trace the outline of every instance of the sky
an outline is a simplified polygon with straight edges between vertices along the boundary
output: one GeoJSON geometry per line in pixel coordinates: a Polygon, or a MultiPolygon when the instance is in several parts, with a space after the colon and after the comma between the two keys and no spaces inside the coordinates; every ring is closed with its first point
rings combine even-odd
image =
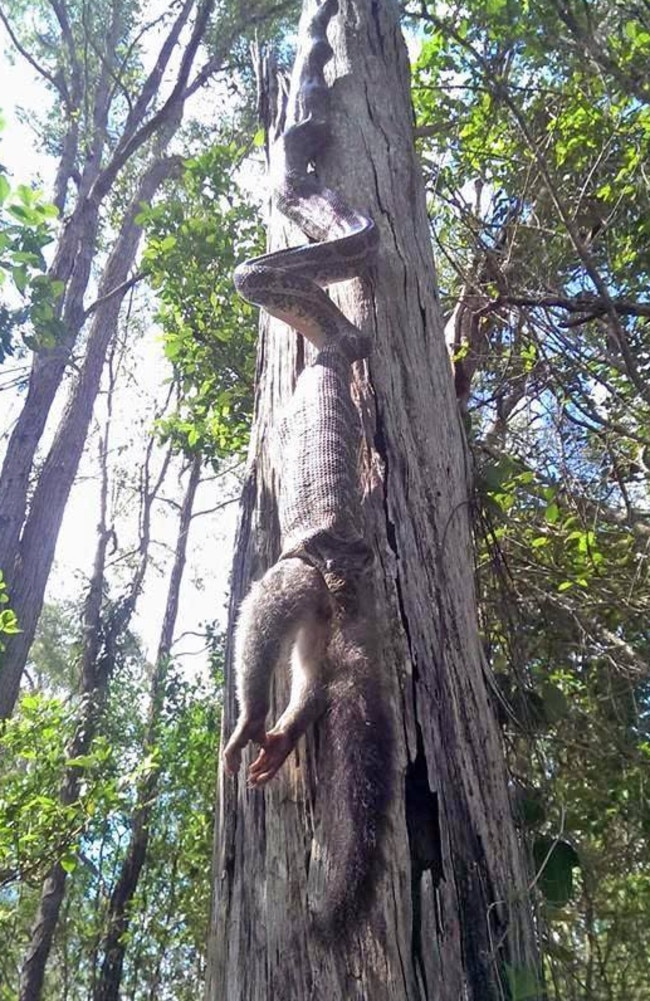
{"type": "MultiPolygon", "coordinates": [[[[174,648],[188,674],[202,670],[207,663],[200,634],[203,622],[216,620],[225,625],[232,548],[237,516],[237,503],[231,504],[219,515],[207,515],[194,521],[189,537],[188,556],[177,629],[180,640],[174,648]]],[[[50,195],[56,162],[44,153],[29,126],[29,120],[44,109],[44,91],[34,71],[19,58],[12,63],[4,52],[6,36],[0,33],[0,110],[6,125],[0,139],[0,161],[10,171],[12,183],[35,183],[50,195]]],[[[95,546],[98,512],[97,447],[93,443],[85,455],[65,514],[46,598],[77,598],[89,575],[95,546]]],[[[121,388],[116,402],[112,449],[124,476],[133,475],[141,459],[140,454],[132,449],[133,430],[139,423],[148,428],[156,398],[160,398],[170,371],[162,351],[160,332],[151,322],[138,346],[137,383],[121,388]]],[[[150,573],[134,625],[150,657],[155,654],[165,601],[171,548],[175,542],[176,514],[170,502],[159,505],[154,528],[154,562],[159,569],[150,573]]],[[[0,462],[7,438],[21,406],[22,394],[15,390],[0,391],[0,462]]],[[[135,503],[128,504],[128,492],[124,489],[120,497],[121,513],[116,525],[120,549],[134,537],[137,526],[135,503]]],[[[221,481],[201,483],[194,510],[212,509],[235,489],[231,480],[225,487],[221,481]]],[[[168,502],[180,496],[178,463],[165,493],[168,502]]],[[[60,393],[45,435],[50,437],[65,401],[60,393]]],[[[96,417],[104,411],[103,401],[99,401],[96,417]]]]}

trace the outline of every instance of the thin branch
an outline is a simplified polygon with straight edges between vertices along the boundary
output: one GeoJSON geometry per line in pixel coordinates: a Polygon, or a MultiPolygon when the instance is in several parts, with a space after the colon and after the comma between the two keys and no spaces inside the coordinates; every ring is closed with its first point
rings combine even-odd
{"type": "MultiPolygon", "coordinates": [[[[613,300],[591,254],[576,225],[558,192],[544,157],[540,151],[521,111],[510,95],[506,83],[499,79],[494,79],[493,94],[501,100],[510,113],[535,163],[557,213],[586,272],[606,308],[603,313],[610,319],[612,334],[623,359],[628,377],[644,400],[650,403],[650,392],[644,380],[639,373],[613,300]]],[[[476,51],[470,43],[455,30],[450,22],[426,11],[423,6],[421,17],[447,33],[462,49],[468,53],[489,80],[494,78],[494,71],[485,57],[476,51]]]]}
{"type": "Polygon", "coordinates": [[[54,76],[43,67],[37,61],[21,43],[12,29],[8,18],[3,9],[0,7],[0,18],[8,34],[13,45],[20,54],[32,67],[37,73],[49,82],[67,103],[68,99],[67,89],[62,77],[54,76]]]}
{"type": "Polygon", "coordinates": [[[78,101],[78,89],[80,69],[77,56],[73,35],[64,4],[59,0],[48,0],[54,12],[60,27],[63,39],[67,49],[72,72],[73,92],[73,103],[76,107],[76,101],[78,101]]]}
{"type": "MultiPolygon", "coordinates": [[[[579,610],[565,597],[561,597],[537,586],[529,580],[529,586],[538,596],[541,601],[545,601],[564,612],[571,617],[587,637],[607,654],[609,648],[615,650],[620,657],[625,660],[637,678],[646,678],[650,673],[650,665],[626,641],[617,636],[606,627],[601,625],[593,614],[589,615],[589,608],[583,612],[579,610]]],[[[622,666],[613,655],[609,654],[612,665],[620,670],[622,666]]]]}
{"type": "MultiPolygon", "coordinates": [[[[583,323],[595,318],[607,314],[608,308],[600,297],[579,295],[575,297],[569,297],[552,294],[545,294],[538,296],[526,296],[503,294],[488,301],[480,312],[489,313],[505,305],[537,308],[557,308],[572,312],[578,312],[584,315],[579,322],[583,323]]],[[[619,315],[645,317],[650,318],[650,304],[617,297],[611,297],[610,301],[613,307],[619,315]]]]}
{"type": "Polygon", "coordinates": [[[130,135],[125,132],[120,140],[111,160],[94,182],[90,196],[100,203],[122,167],[138,148],[142,146],[156,131],[161,125],[170,120],[176,115],[180,118],[185,98],[184,93],[187,81],[196,52],[203,37],[215,0],[204,0],[195,20],[190,39],[184,51],[176,82],[168,98],[157,112],[143,125],[130,135]]]}
{"type": "Polygon", "coordinates": [[[85,309],[84,316],[85,320],[95,311],[106,302],[115,296],[124,294],[140,282],[146,276],[140,271],[105,294],[99,297],[85,309]]]}
{"type": "Polygon", "coordinates": [[[166,18],[168,11],[165,10],[153,20],[143,26],[141,30],[136,33],[127,48],[126,52],[113,76],[114,76],[115,87],[110,100],[118,87],[120,88],[127,102],[129,110],[129,117],[133,114],[134,107],[130,95],[123,82],[122,77],[130,59],[136,47],[148,32],[166,18]]]}
{"type": "MultiPolygon", "coordinates": [[[[185,101],[196,92],[221,66],[220,60],[223,56],[213,56],[204,66],[182,94],[185,101]]],[[[246,11],[246,26],[249,27],[289,11],[295,7],[291,0],[286,0],[269,9],[254,13],[246,11]]],[[[234,40],[241,30],[241,25],[236,25],[228,37],[221,45],[222,50],[229,51],[234,40]]]]}
{"type": "Polygon", "coordinates": [[[192,513],[192,519],[219,511],[232,504],[238,502],[240,498],[237,495],[216,505],[208,509],[204,509],[192,513]]]}
{"type": "MultiPolygon", "coordinates": [[[[142,87],[139,97],[130,111],[123,132],[123,138],[133,134],[136,128],[140,124],[149,105],[157,92],[159,85],[172,53],[177,43],[181,31],[188,19],[194,0],[186,0],[161,48],[154,66],[142,87]]],[[[133,46],[130,46],[122,65],[123,67],[133,46]]],[[[136,36],[134,44],[140,36],[136,36]]]]}

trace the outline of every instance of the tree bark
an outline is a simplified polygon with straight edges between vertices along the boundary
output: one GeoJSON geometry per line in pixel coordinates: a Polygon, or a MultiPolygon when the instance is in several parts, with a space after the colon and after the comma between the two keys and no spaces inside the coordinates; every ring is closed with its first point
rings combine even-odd
{"type": "MultiPolygon", "coordinates": [[[[82,675],[80,712],[74,736],[67,750],[68,758],[73,759],[86,754],[90,749],[106,692],[109,674],[109,663],[97,664],[102,633],[101,622],[101,607],[107,546],[111,536],[103,521],[100,527],[92,577],[84,606],[84,645],[82,657],[82,675]]],[[[39,1001],[43,987],[46,966],[66,889],[67,873],[60,861],[56,861],[43,882],[40,898],[20,973],[19,1001],[39,1001]]],[[[63,805],[72,805],[78,798],[85,770],[71,765],[66,770],[59,795],[63,805]]]]}
{"type": "MultiPolygon", "coordinates": [[[[108,120],[116,56],[115,45],[119,33],[118,14],[114,6],[105,51],[97,80],[86,80],[86,99],[92,106],[93,133],[88,139],[88,152],[80,171],[79,189],[74,206],[59,238],[49,275],[52,280],[63,283],[64,291],[57,305],[64,333],[53,347],[40,349],[34,356],[26,399],[9,440],[0,475],[0,565],[13,586],[15,562],[26,512],[30,478],[37,449],[72,351],[85,321],[84,301],[98,240],[100,199],[94,195],[95,184],[102,175],[102,160],[105,152],[108,120]]],[[[55,185],[55,202],[61,212],[65,204],[68,186],[79,150],[79,105],[83,98],[83,85],[65,4],[56,4],[54,8],[69,61],[69,87],[63,89],[72,104],[67,110],[71,118],[62,146],[55,185]]]]}
{"type": "Polygon", "coordinates": [[[72,350],[84,321],[83,297],[88,283],[97,237],[99,215],[98,206],[85,202],[78,205],[63,231],[49,276],[54,280],[68,282],[60,315],[66,336],[54,347],[41,350],[34,355],[26,398],[8,442],[0,476],[0,565],[13,586],[14,567],[26,510],[30,478],[37,449],[72,350]]]}
{"type": "MultiPolygon", "coordinates": [[[[355,364],[354,389],[365,432],[366,539],[375,547],[381,665],[395,720],[397,780],[373,911],[352,937],[327,949],[311,935],[308,902],[318,905],[325,881],[320,846],[321,818],[328,812],[316,778],[328,748],[318,745],[318,724],[264,792],[247,789],[243,779],[220,778],[215,846],[213,911],[208,952],[207,1001],[304,1001],[312,998],[347,1001],[491,1000],[508,995],[507,980],[535,977],[537,959],[525,872],[511,814],[502,746],[490,699],[477,623],[469,517],[469,466],[438,306],[423,188],[413,146],[406,51],[398,27],[398,6],[389,0],[343,0],[327,34],[336,54],[329,65],[333,126],[330,146],[317,165],[319,175],[353,207],[371,215],[382,233],[378,262],[371,281],[353,281],[333,292],[343,311],[375,341],[369,364],[355,364]]],[[[276,321],[262,324],[256,418],[234,562],[223,729],[226,740],[237,718],[232,671],[232,636],[238,606],[251,584],[279,555],[275,481],[267,449],[271,430],[291,392],[303,360],[302,343],[292,331],[276,321]]],[[[287,678],[276,679],[273,709],[276,717],[287,702],[287,678]]],[[[276,216],[271,219],[271,246],[284,246],[285,225],[276,216]]]]}
{"type": "MultiPolygon", "coordinates": [[[[132,818],[131,836],[110,900],[107,917],[107,930],[100,947],[103,957],[101,969],[93,994],[94,1001],[118,1001],[125,957],[130,919],[130,905],[137,890],[140,877],[146,861],[149,842],[151,817],[157,790],[159,773],[155,766],[144,778],[139,788],[132,818]]],[[[187,488],[181,509],[175,554],[170,579],[154,674],[152,680],[151,705],[143,755],[149,754],[155,746],[157,729],[165,695],[165,686],[178,610],[180,591],[186,561],[187,541],[195,495],[200,480],[201,460],[198,456],[193,463],[187,488]]]]}

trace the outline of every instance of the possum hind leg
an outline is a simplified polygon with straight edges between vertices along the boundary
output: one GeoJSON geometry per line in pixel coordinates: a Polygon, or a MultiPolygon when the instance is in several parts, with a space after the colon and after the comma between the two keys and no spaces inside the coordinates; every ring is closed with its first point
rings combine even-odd
{"type": "Polygon", "coordinates": [[[297,633],[291,657],[291,689],[290,702],[280,718],[265,737],[261,751],[249,770],[249,782],[251,786],[260,786],[272,779],[307,727],[321,716],[327,706],[327,650],[331,636],[331,601],[323,580],[323,601],[314,606],[309,614],[304,617],[297,633]]]}
{"type": "MultiPolygon", "coordinates": [[[[240,716],[236,727],[225,748],[224,757],[228,772],[236,773],[240,766],[242,749],[252,740],[265,746],[269,738],[265,731],[265,722],[269,710],[270,684],[272,675],[279,660],[288,653],[304,626],[317,622],[330,623],[332,614],[330,596],[321,573],[299,558],[289,558],[274,564],[259,582],[254,584],[241,607],[235,642],[235,666],[240,716]]],[[[270,739],[269,748],[279,744],[278,740],[270,739]]]]}

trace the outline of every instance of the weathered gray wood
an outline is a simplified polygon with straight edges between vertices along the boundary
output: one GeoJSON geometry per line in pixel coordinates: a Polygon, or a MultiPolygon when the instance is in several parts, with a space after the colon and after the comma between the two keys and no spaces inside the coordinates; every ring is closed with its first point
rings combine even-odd
{"type": "MultiPolygon", "coordinates": [[[[515,968],[535,965],[535,951],[524,871],[509,808],[501,742],[488,696],[477,626],[468,513],[468,466],[439,312],[423,191],[413,146],[406,51],[397,26],[397,7],[389,0],[341,0],[340,15],[330,27],[333,134],[331,147],[319,167],[326,184],[341,191],[347,203],[371,215],[382,232],[379,260],[371,281],[351,281],[333,292],[342,309],[376,341],[369,363],[355,365],[355,390],[366,433],[364,472],[368,539],[376,550],[382,664],[396,720],[398,782],[375,909],[354,939],[324,950],[309,933],[307,900],[317,901],[324,880],[319,851],[320,822],[328,807],[319,788],[318,726],[265,791],[247,790],[244,777],[220,780],[214,868],[214,905],[209,948],[207,1001],[339,1001],[486,1000],[503,996],[504,962],[515,968]]],[[[249,585],[278,556],[277,495],[268,457],[269,430],[293,386],[303,350],[299,339],[282,324],[263,322],[259,359],[259,383],[250,474],[244,494],[233,576],[230,636],[239,604],[249,585]]],[[[233,677],[229,674],[225,693],[224,736],[229,736],[236,718],[233,677]]],[[[283,245],[284,223],[271,219],[271,246],[283,245]]],[[[275,711],[287,703],[286,677],[276,683],[275,711]]]]}

